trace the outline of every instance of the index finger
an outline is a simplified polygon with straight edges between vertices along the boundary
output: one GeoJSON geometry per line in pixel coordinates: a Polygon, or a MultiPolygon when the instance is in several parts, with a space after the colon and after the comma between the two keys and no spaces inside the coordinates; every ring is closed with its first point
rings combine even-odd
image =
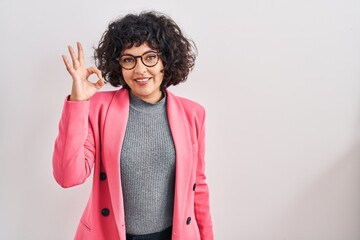
{"type": "Polygon", "coordinates": [[[101,72],[97,67],[93,66],[89,68],[88,67],[87,71],[89,75],[93,74],[95,73],[98,77],[99,79],[103,79],[102,73],[101,72]]]}

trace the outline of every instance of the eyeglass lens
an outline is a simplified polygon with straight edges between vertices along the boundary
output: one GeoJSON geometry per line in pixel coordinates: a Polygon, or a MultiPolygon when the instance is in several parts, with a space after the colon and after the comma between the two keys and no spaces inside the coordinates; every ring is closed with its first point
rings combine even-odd
{"type": "Polygon", "coordinates": [[[124,68],[127,69],[131,69],[135,67],[137,62],[136,58],[141,58],[142,63],[146,66],[148,67],[152,67],[156,65],[159,59],[158,54],[157,52],[149,52],[145,53],[141,56],[125,55],[121,56],[119,60],[120,65],[124,68]]]}

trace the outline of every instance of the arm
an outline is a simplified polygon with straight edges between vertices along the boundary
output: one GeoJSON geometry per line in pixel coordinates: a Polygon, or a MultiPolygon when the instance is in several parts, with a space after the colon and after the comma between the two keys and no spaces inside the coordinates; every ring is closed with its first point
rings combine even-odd
{"type": "Polygon", "coordinates": [[[99,69],[95,67],[86,68],[84,58],[84,52],[81,43],[77,42],[78,55],[76,55],[72,47],[68,45],[68,49],[72,60],[72,65],[65,55],[61,55],[67,70],[72,78],[72,89],[69,101],[65,101],[62,114],[59,125],[59,133],[56,139],[53,154],[53,173],[56,180],[62,187],[69,187],[83,183],[90,174],[94,163],[95,145],[93,130],[89,122],[89,108],[90,102],[88,101],[104,84],[104,80],[99,69]],[[92,74],[96,74],[99,78],[97,82],[93,83],[88,79],[92,74]]]}
{"type": "Polygon", "coordinates": [[[198,160],[196,174],[196,185],[194,202],[195,206],[195,215],[198,224],[201,237],[202,240],[212,240],[214,239],[212,227],[212,223],[210,211],[209,195],[209,191],[208,186],[206,182],[205,169],[205,161],[204,157],[205,153],[205,111],[203,111],[202,121],[200,125],[200,129],[198,137],[198,160]]]}
{"type": "Polygon", "coordinates": [[[55,142],[52,164],[53,162],[53,174],[55,179],[61,186],[65,188],[77,185],[83,183],[90,174],[95,158],[95,144],[93,132],[88,120],[89,106],[90,105],[89,101],[74,102],[72,101],[65,101],[62,114],[59,125],[59,132],[55,142]]]}

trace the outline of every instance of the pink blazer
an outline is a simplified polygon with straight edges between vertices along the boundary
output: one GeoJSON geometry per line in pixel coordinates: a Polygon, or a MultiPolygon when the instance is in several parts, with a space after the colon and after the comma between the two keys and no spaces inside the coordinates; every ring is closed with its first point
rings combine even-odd
{"type": "MultiPolygon", "coordinates": [[[[92,97],[90,101],[79,102],[65,101],[59,125],[59,132],[55,142],[53,157],[53,173],[56,180],[62,187],[66,188],[81,184],[88,178],[94,168],[92,191],[89,199],[78,226],[75,239],[80,240],[125,240],[126,236],[122,188],[120,174],[120,154],[128,118],[129,106],[129,94],[127,90],[121,89],[117,91],[99,92],[92,97]]],[[[167,107],[169,123],[173,138],[176,151],[176,174],[172,240],[213,240],[212,222],[210,212],[208,187],[206,183],[204,155],[205,149],[205,112],[203,107],[192,101],[174,95],[167,90],[167,107]]]]}

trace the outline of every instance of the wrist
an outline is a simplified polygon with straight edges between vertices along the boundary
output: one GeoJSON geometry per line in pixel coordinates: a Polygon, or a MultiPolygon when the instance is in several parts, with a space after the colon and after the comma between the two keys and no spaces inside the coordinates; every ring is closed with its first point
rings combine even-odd
{"type": "Polygon", "coordinates": [[[89,99],[85,99],[73,96],[74,95],[69,95],[68,97],[68,101],[86,101],[89,99]]]}

